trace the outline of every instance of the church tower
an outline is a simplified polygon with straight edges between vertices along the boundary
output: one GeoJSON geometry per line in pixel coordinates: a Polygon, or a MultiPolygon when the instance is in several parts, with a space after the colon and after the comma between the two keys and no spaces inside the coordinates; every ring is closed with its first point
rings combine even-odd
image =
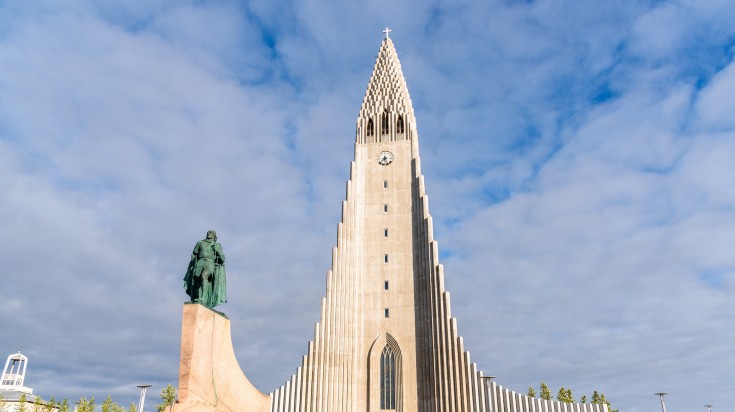
{"type": "Polygon", "coordinates": [[[350,178],[338,228],[337,244],[332,253],[332,266],[327,275],[327,290],[321,306],[321,318],[315,329],[315,335],[301,366],[287,383],[272,394],[272,411],[484,411],[486,402],[482,379],[457,333],[456,322],[451,315],[449,294],[444,289],[443,272],[432,227],[420,164],[416,121],[410,97],[395,48],[386,31],[358,116],[356,127],[355,158],[350,167],[350,178]]]}
{"type": "Polygon", "coordinates": [[[286,383],[268,395],[257,390],[238,366],[232,346],[229,319],[199,304],[185,304],[183,312],[178,412],[221,411],[300,412],[609,412],[605,404],[574,404],[531,397],[504,388],[486,380],[471,361],[451,313],[449,293],[444,289],[444,277],[421,171],[416,121],[410,97],[395,49],[386,29],[386,37],[382,42],[356,123],[355,149],[337,234],[337,243],[332,252],[332,265],[327,274],[326,296],[322,298],[320,318],[302,364],[286,383]]]}

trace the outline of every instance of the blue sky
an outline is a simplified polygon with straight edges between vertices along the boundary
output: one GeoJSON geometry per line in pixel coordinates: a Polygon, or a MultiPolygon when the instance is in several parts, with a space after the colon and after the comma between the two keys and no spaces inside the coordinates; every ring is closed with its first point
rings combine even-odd
{"type": "Polygon", "coordinates": [[[235,349],[241,365],[257,387],[269,393],[294,372],[313,335],[353,151],[355,121],[385,26],[390,26],[416,110],[424,175],[459,331],[478,366],[504,386],[521,391],[544,380],[553,388],[571,387],[577,397],[599,389],[622,411],[658,409],[657,391],[666,391],[669,411],[692,410],[714,403],[716,411],[734,410],[729,398],[735,340],[735,103],[735,6],[727,0],[579,2],[575,1],[295,2],[266,0],[246,2],[9,1],[0,3],[0,224],[6,239],[2,249],[4,295],[0,303],[0,357],[21,349],[30,357],[27,382],[42,397],[112,396],[124,405],[137,400],[137,383],[152,383],[154,393],[177,380],[183,276],[191,248],[211,227],[217,230],[228,258],[229,302],[221,308],[232,318],[235,349]]]}

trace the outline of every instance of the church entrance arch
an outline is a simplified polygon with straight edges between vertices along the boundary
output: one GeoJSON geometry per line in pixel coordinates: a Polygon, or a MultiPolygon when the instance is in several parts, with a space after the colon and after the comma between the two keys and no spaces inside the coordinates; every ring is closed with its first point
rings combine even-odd
{"type": "Polygon", "coordinates": [[[376,338],[370,348],[368,356],[368,411],[372,412],[389,411],[394,411],[398,412],[403,410],[402,405],[402,354],[397,341],[391,334],[384,332],[376,338]]]}

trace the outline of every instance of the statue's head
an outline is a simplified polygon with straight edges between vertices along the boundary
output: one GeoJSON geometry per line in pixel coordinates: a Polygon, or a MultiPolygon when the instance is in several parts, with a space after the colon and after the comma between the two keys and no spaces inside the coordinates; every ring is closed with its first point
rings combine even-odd
{"type": "Polygon", "coordinates": [[[215,231],[213,230],[209,230],[207,233],[206,238],[208,239],[212,239],[216,241],[217,240],[217,236],[215,231]]]}

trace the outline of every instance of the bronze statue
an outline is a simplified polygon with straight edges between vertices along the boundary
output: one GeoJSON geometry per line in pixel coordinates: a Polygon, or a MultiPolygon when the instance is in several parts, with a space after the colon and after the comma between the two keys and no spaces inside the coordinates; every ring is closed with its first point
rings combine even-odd
{"type": "Polygon", "coordinates": [[[225,258],[221,245],[217,241],[217,237],[214,229],[207,232],[206,238],[197,242],[192,253],[190,262],[184,280],[184,287],[192,302],[201,304],[211,308],[226,302],[226,282],[224,262],[225,258]]]}

